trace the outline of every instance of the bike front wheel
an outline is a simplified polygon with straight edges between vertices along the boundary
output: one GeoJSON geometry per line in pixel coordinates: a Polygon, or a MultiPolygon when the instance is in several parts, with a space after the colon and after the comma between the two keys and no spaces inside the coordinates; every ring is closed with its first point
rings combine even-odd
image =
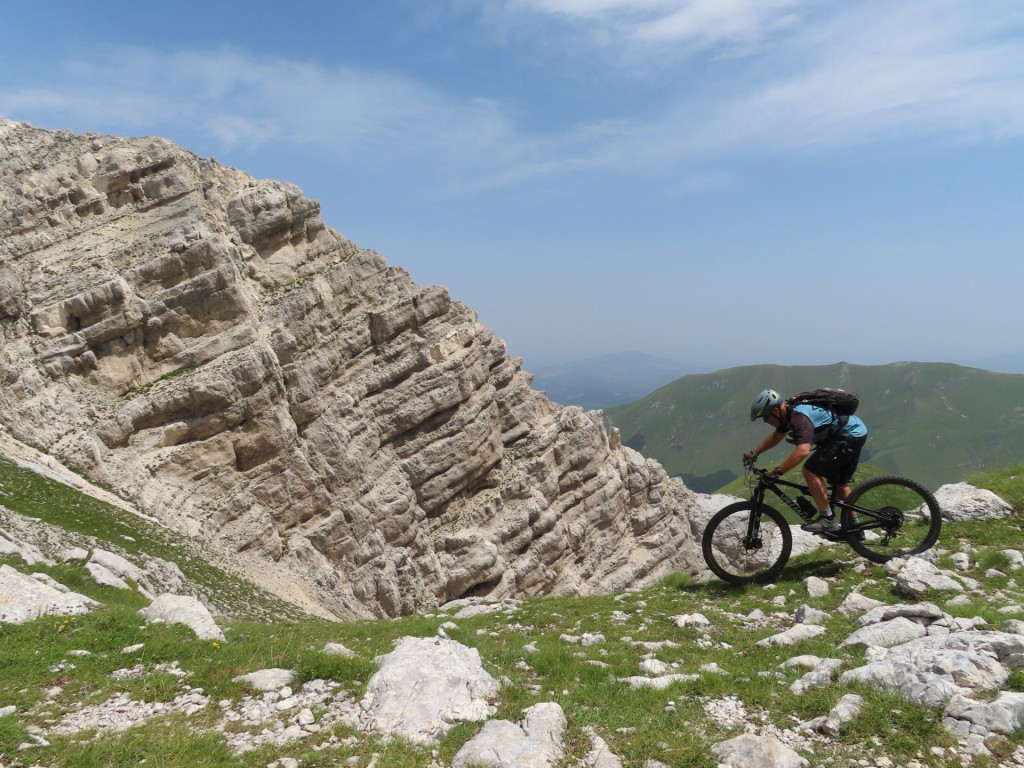
{"type": "Polygon", "coordinates": [[[792,535],[789,524],[779,512],[764,504],[756,505],[751,501],[743,501],[728,506],[719,511],[706,525],[702,538],[702,550],[705,561],[714,574],[730,584],[739,585],[770,582],[777,577],[788,560],[792,549],[792,535]]]}
{"type": "Polygon", "coordinates": [[[854,489],[845,503],[858,509],[843,508],[842,521],[849,545],[861,555],[874,562],[884,563],[895,557],[905,557],[925,551],[934,545],[938,539],[942,521],[939,505],[932,493],[915,481],[895,476],[882,476],[867,480],[854,489]]]}

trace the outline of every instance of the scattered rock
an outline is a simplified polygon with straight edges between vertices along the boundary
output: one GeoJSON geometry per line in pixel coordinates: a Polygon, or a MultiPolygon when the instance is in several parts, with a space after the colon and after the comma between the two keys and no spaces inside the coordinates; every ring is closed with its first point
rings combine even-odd
{"type": "Polygon", "coordinates": [[[591,747],[586,756],[584,762],[588,768],[623,768],[623,762],[613,753],[605,740],[599,736],[594,729],[588,726],[584,729],[591,742],[591,747]]]}
{"type": "Polygon", "coordinates": [[[827,612],[812,608],[805,605],[798,608],[794,614],[794,620],[798,623],[812,625],[822,625],[832,618],[827,612]]]}
{"type": "Polygon", "coordinates": [[[685,614],[671,617],[676,626],[681,628],[690,627],[700,629],[707,629],[711,624],[707,617],[699,613],[685,614]]]}
{"type": "Polygon", "coordinates": [[[841,682],[856,681],[899,693],[914,702],[927,706],[941,706],[957,694],[968,696],[974,692],[998,690],[1009,677],[1011,667],[1024,666],[1024,636],[990,631],[968,631],[941,635],[926,636],[884,651],[866,665],[846,672],[840,678],[841,682]]]}
{"type": "Polygon", "coordinates": [[[863,703],[863,698],[855,694],[845,694],[829,713],[818,727],[819,732],[832,737],[836,737],[840,734],[843,725],[853,720],[860,713],[863,703]]]}
{"type": "Polygon", "coordinates": [[[639,663],[640,670],[646,675],[654,677],[669,674],[672,669],[670,665],[657,659],[646,659],[639,663]]]}
{"type": "Polygon", "coordinates": [[[139,610],[139,614],[151,622],[160,621],[171,624],[180,623],[189,626],[200,640],[208,640],[225,641],[224,632],[218,627],[206,606],[196,598],[190,596],[163,594],[156,598],[148,607],[139,610]]]}
{"type": "Polygon", "coordinates": [[[978,701],[959,694],[952,697],[945,707],[943,725],[956,736],[963,732],[965,723],[971,734],[978,734],[985,736],[996,734],[1006,735],[1012,733],[1024,725],[1024,693],[1013,691],[1001,691],[993,701],[978,701]]]}
{"type": "Polygon", "coordinates": [[[811,670],[804,675],[801,679],[796,681],[789,687],[794,694],[800,695],[813,688],[825,687],[831,683],[843,665],[843,661],[839,659],[824,659],[815,664],[811,670]]]}
{"type": "Polygon", "coordinates": [[[884,605],[881,601],[866,597],[858,592],[851,592],[843,601],[838,608],[839,612],[847,616],[851,616],[866,612],[876,607],[884,605]]]}
{"type": "Polygon", "coordinates": [[[367,692],[361,703],[365,716],[361,723],[364,730],[400,736],[420,745],[435,742],[456,722],[485,720],[496,710],[492,703],[499,691],[499,683],[483,669],[478,651],[444,638],[406,638],[398,640],[394,651],[378,659],[379,668],[369,681],[367,692]]]}
{"type": "Polygon", "coordinates": [[[322,653],[329,655],[337,655],[349,658],[355,657],[355,653],[342,644],[338,643],[328,642],[323,646],[322,653]]]}
{"type": "Polygon", "coordinates": [[[277,691],[291,684],[296,674],[295,671],[278,668],[268,668],[232,678],[232,682],[244,682],[259,691],[277,691]]]}
{"type": "Polygon", "coordinates": [[[516,724],[506,720],[489,720],[477,735],[468,741],[456,754],[452,763],[453,768],[467,768],[479,766],[490,768],[549,768],[561,760],[564,754],[563,736],[567,722],[561,707],[556,703],[540,703],[525,709],[522,723],[516,724]]]}
{"type": "Polygon", "coordinates": [[[20,624],[45,616],[71,616],[84,614],[99,604],[92,599],[80,594],[68,591],[60,591],[31,577],[21,573],[7,565],[0,565],[0,623],[20,624]]]}
{"type": "Polygon", "coordinates": [[[991,491],[977,488],[967,483],[960,483],[943,485],[934,494],[942,512],[943,518],[954,521],[969,520],[982,520],[1006,517],[1012,513],[1012,506],[991,491]]]}
{"type": "Polygon", "coordinates": [[[656,677],[638,676],[634,676],[623,678],[619,678],[620,682],[626,683],[634,688],[652,688],[658,690],[663,690],[677,682],[684,682],[699,679],[699,675],[695,674],[689,674],[675,673],[656,677]]]}
{"type": "Polygon", "coordinates": [[[103,549],[98,548],[93,550],[88,563],[99,565],[108,572],[120,579],[125,579],[140,583],[144,581],[145,575],[143,570],[125,558],[103,549]]]}
{"type": "Polygon", "coordinates": [[[757,646],[784,645],[793,645],[803,641],[809,639],[822,635],[826,632],[826,627],[818,625],[798,624],[789,629],[775,635],[757,641],[757,646]]]}
{"type": "Polygon", "coordinates": [[[127,590],[131,589],[130,585],[99,563],[93,562],[89,562],[84,566],[91,577],[98,585],[127,590]]]}
{"type": "Polygon", "coordinates": [[[922,625],[928,625],[936,621],[946,618],[946,614],[934,604],[927,603],[880,605],[870,610],[859,618],[859,623],[863,626],[885,622],[898,618],[904,618],[922,625]]]}
{"type": "Polygon", "coordinates": [[[880,647],[889,647],[899,645],[928,634],[925,627],[906,618],[899,616],[890,620],[872,624],[855,631],[840,643],[840,647],[858,644],[880,647]]]}
{"type": "Polygon", "coordinates": [[[921,596],[933,591],[949,591],[964,592],[963,584],[940,570],[934,565],[919,557],[911,557],[901,565],[891,560],[889,565],[899,569],[896,578],[896,589],[901,593],[912,596],[921,596]]]}
{"type": "Polygon", "coordinates": [[[208,706],[209,698],[200,691],[189,691],[168,702],[157,702],[153,703],[134,700],[126,693],[118,693],[103,703],[85,706],[67,713],[58,724],[47,731],[48,735],[70,735],[84,731],[95,730],[107,732],[122,732],[143,723],[153,717],[178,713],[188,716],[196,714],[208,706]]]}
{"type": "Polygon", "coordinates": [[[810,762],[774,737],[745,734],[713,745],[711,749],[720,759],[723,765],[729,768],[809,768],[810,762]]]}
{"type": "Polygon", "coordinates": [[[830,589],[827,581],[818,577],[810,576],[805,579],[803,583],[807,591],[809,597],[814,598],[819,598],[828,595],[830,589]]]}

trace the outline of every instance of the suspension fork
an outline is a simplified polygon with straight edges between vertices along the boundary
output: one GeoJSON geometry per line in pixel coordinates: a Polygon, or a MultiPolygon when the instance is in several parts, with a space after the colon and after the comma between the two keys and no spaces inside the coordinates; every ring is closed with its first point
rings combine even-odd
{"type": "Polygon", "coordinates": [[[752,497],[754,508],[748,517],[745,543],[749,546],[755,542],[760,543],[759,533],[762,514],[761,510],[767,490],[771,491],[775,495],[801,518],[806,519],[805,515],[797,503],[775,486],[759,483],[752,497]]]}

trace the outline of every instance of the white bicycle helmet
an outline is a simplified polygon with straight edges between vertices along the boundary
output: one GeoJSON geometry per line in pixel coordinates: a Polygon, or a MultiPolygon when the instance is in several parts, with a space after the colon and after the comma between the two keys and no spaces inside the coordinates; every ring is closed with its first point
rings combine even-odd
{"type": "Polygon", "coordinates": [[[758,394],[751,407],[750,416],[751,421],[755,421],[770,413],[773,408],[780,405],[783,401],[780,395],[773,389],[765,389],[758,394]]]}

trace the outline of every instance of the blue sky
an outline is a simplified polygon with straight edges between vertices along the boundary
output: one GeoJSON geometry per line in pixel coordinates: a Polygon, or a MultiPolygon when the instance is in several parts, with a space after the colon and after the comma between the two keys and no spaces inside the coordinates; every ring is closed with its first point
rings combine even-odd
{"type": "Polygon", "coordinates": [[[1020,0],[857,0],[431,0],[94,2],[4,0],[0,17],[0,115],[42,127],[131,135],[159,135],[253,175],[291,181],[321,203],[325,222],[361,246],[372,248],[423,284],[444,284],[532,366],[634,349],[709,369],[744,364],[971,360],[1024,351],[1024,8],[1020,0]]]}

